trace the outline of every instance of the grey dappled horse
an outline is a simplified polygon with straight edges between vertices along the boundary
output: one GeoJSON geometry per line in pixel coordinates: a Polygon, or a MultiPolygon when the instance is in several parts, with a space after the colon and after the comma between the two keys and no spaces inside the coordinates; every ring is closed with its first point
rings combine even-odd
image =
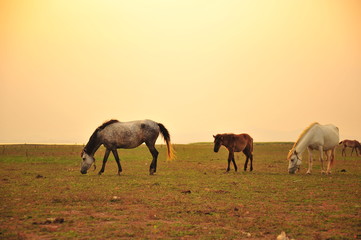
{"type": "Polygon", "coordinates": [[[118,176],[123,171],[120,162],[117,150],[119,148],[129,149],[137,147],[143,143],[145,143],[152,155],[153,159],[150,166],[150,175],[152,175],[156,172],[158,152],[155,147],[156,141],[160,132],[163,137],[167,145],[168,155],[168,159],[173,159],[174,155],[172,146],[170,142],[170,136],[168,130],[161,123],[157,123],[151,120],[143,120],[127,122],[120,122],[117,120],[109,120],[97,128],[91,136],[88,142],[81,153],[82,160],[81,173],[86,174],[88,170],[95,161],[94,155],[100,146],[104,145],[106,149],[101,169],[98,174],[101,175],[104,171],[107,160],[111,151],[114,156],[118,166],[118,176]]]}

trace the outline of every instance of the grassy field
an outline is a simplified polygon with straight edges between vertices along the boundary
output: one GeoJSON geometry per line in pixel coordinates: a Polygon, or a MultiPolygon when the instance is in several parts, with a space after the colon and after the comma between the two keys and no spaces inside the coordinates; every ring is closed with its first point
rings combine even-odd
{"type": "MultiPolygon", "coordinates": [[[[315,162],[312,175],[306,175],[307,161],[303,161],[301,173],[289,175],[285,158],[292,144],[288,143],[256,143],[254,149],[254,172],[234,172],[233,165],[230,173],[225,173],[228,152],[222,147],[219,153],[213,153],[213,144],[203,144],[175,145],[178,159],[169,163],[165,161],[166,146],[157,146],[160,152],[157,173],[153,176],[149,175],[150,154],[145,146],[130,150],[119,150],[123,171],[121,176],[116,175],[117,168],[112,154],[108,162],[103,176],[98,176],[104,149],[97,151],[97,171],[91,171],[86,175],[80,174],[80,146],[0,145],[0,239],[275,239],[283,230],[294,239],[361,239],[361,157],[341,157],[338,148],[335,166],[331,175],[321,175],[319,161],[315,162]]],[[[236,161],[241,171],[245,158],[243,154],[237,154],[236,161]]]]}

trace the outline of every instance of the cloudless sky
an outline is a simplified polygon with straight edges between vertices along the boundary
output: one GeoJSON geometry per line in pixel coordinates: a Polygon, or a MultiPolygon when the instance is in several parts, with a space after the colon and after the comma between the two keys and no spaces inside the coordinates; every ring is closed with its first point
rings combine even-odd
{"type": "Polygon", "coordinates": [[[204,141],[213,141],[212,134],[231,132],[237,133],[248,132],[256,141],[295,141],[302,130],[316,120],[322,124],[333,123],[340,128],[340,138],[361,139],[361,1],[357,0],[233,0],[118,0],[0,0],[0,143],[86,143],[95,128],[105,121],[113,118],[123,121],[151,119],[164,124],[170,132],[173,143],[186,143],[204,141]]]}

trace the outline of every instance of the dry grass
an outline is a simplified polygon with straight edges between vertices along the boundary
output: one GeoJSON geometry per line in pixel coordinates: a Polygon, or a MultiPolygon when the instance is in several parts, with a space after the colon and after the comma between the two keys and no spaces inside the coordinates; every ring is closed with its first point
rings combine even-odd
{"type": "MultiPolygon", "coordinates": [[[[353,239],[361,238],[361,205],[360,198],[361,176],[360,157],[342,157],[338,154],[332,175],[321,175],[319,163],[315,163],[313,175],[305,175],[307,164],[305,160],[301,174],[287,175],[286,155],[293,144],[287,143],[259,143],[255,145],[254,172],[236,172],[225,173],[227,152],[223,147],[218,154],[212,152],[213,145],[206,144],[175,145],[178,159],[172,162],[165,162],[166,146],[158,146],[159,151],[158,172],[153,176],[149,175],[150,154],[145,146],[132,150],[120,150],[123,171],[122,176],[116,176],[117,168],[113,158],[109,159],[105,172],[101,177],[91,171],[86,175],[80,175],[80,146],[46,146],[32,145],[0,146],[0,185],[1,189],[0,220],[0,239],[201,239],[275,239],[282,230],[289,236],[296,239],[353,239]],[[53,219],[64,219],[63,223],[53,219]]],[[[236,162],[241,170],[245,157],[239,153],[236,162]]],[[[104,149],[100,149],[96,156],[99,170],[104,149]]]]}

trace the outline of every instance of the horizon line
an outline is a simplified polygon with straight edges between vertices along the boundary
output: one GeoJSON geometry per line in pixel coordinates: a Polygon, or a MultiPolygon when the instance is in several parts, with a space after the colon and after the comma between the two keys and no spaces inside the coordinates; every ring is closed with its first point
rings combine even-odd
{"type": "MultiPolygon", "coordinates": [[[[39,142],[29,143],[1,143],[0,141],[0,145],[70,145],[79,146],[86,145],[86,143],[43,143],[39,142]]],[[[199,144],[213,144],[213,142],[191,142],[187,143],[172,143],[172,144],[176,145],[180,145],[199,144]]],[[[289,141],[257,141],[253,143],[257,143],[293,143],[295,142],[289,141]]],[[[160,144],[155,144],[158,145],[167,145],[164,143],[158,143],[160,144]]],[[[140,144],[143,145],[144,143],[140,144]]]]}

